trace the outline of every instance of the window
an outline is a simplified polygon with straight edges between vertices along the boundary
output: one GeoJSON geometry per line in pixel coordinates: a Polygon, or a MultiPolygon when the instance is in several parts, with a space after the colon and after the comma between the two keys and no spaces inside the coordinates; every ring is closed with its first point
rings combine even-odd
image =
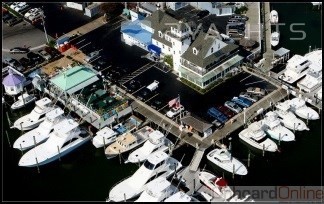
{"type": "Polygon", "coordinates": [[[182,45],[184,45],[184,41],[182,41],[182,45]]]}
{"type": "Polygon", "coordinates": [[[197,55],[197,53],[198,53],[196,48],[193,48],[193,54],[197,55]]]}
{"type": "Polygon", "coordinates": [[[211,53],[213,53],[213,46],[211,49],[211,53]]]}
{"type": "Polygon", "coordinates": [[[175,50],[174,53],[175,55],[175,50]]]}
{"type": "Polygon", "coordinates": [[[169,53],[170,51],[170,46],[168,49],[169,53]]]}
{"type": "Polygon", "coordinates": [[[152,170],[154,169],[154,164],[150,163],[147,159],[144,163],[144,165],[147,169],[152,170]]]}
{"type": "Polygon", "coordinates": [[[162,33],[163,32],[159,31],[159,37],[162,37],[162,33]]]}

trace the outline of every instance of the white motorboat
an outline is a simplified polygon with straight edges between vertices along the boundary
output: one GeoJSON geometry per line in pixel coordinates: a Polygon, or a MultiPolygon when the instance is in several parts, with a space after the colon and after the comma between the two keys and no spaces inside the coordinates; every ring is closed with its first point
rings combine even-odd
{"type": "Polygon", "coordinates": [[[225,148],[219,149],[217,148],[208,153],[206,158],[214,164],[227,171],[231,173],[233,173],[233,172],[238,175],[247,175],[248,172],[247,169],[244,164],[234,157],[232,157],[231,153],[226,149],[225,148]]]}
{"type": "Polygon", "coordinates": [[[35,107],[30,114],[24,116],[15,121],[14,126],[10,128],[16,128],[20,130],[28,130],[32,129],[36,127],[42,122],[46,119],[45,118],[46,113],[47,113],[54,109],[52,102],[49,98],[46,97],[42,99],[37,101],[36,100],[36,105],[35,107]]]}
{"type": "Polygon", "coordinates": [[[113,201],[118,202],[131,199],[140,194],[144,190],[147,183],[151,178],[158,176],[162,176],[169,177],[177,171],[182,167],[181,163],[175,159],[169,156],[164,152],[159,151],[151,154],[148,158],[136,172],[131,176],[123,180],[112,188],[109,193],[109,197],[107,201],[113,201]]]}
{"type": "Polygon", "coordinates": [[[259,121],[251,123],[247,128],[246,128],[239,133],[239,138],[246,142],[248,144],[260,150],[268,151],[270,152],[274,152],[278,150],[277,144],[273,141],[270,139],[266,137],[266,133],[262,130],[262,125],[260,121],[259,121]]]}
{"type": "Polygon", "coordinates": [[[306,57],[299,55],[294,55],[292,58],[287,61],[286,69],[285,70],[278,78],[290,84],[294,83],[295,82],[306,75],[307,74],[309,70],[309,66],[311,63],[306,57]]]}
{"type": "Polygon", "coordinates": [[[154,131],[155,130],[148,126],[146,126],[133,133],[129,132],[127,132],[122,135],[116,139],[116,141],[108,146],[105,151],[105,154],[108,160],[109,159],[115,157],[120,154],[124,153],[133,149],[144,143],[148,138],[148,135],[154,131]]]}
{"type": "Polygon", "coordinates": [[[322,86],[317,92],[315,95],[316,98],[320,100],[322,100],[322,86]]]}
{"type": "Polygon", "coordinates": [[[116,140],[118,133],[113,130],[112,129],[108,127],[104,127],[104,128],[98,131],[92,141],[93,145],[97,148],[103,147],[105,144],[105,146],[110,144],[116,141],[116,140]]]}
{"type": "Polygon", "coordinates": [[[309,69],[307,75],[306,73],[306,77],[297,83],[297,87],[298,87],[306,92],[312,92],[322,86],[322,50],[317,50],[306,54],[305,57],[312,63],[309,65],[309,69]]]}
{"type": "Polygon", "coordinates": [[[271,34],[271,45],[273,46],[277,46],[279,44],[279,40],[280,36],[279,32],[274,32],[272,33],[271,34]]]}
{"type": "Polygon", "coordinates": [[[125,163],[129,162],[133,163],[137,163],[145,161],[152,152],[158,151],[162,151],[166,152],[167,151],[171,148],[173,147],[173,143],[163,135],[160,131],[156,130],[154,131],[148,135],[148,139],[144,144],[143,146],[134,151],[129,155],[128,159],[125,163]]]}
{"type": "Polygon", "coordinates": [[[150,182],[146,185],[145,189],[137,200],[134,201],[137,202],[160,202],[177,192],[178,192],[178,189],[174,186],[164,177],[162,177],[160,176],[150,182]]]}
{"type": "Polygon", "coordinates": [[[200,181],[210,189],[216,193],[220,196],[225,199],[227,199],[233,196],[234,194],[234,193],[231,188],[227,185],[227,183],[225,179],[221,177],[218,177],[206,171],[202,171],[199,173],[199,177],[200,181]]]}
{"type": "Polygon", "coordinates": [[[281,125],[280,119],[279,119],[277,114],[275,112],[269,111],[269,112],[265,114],[265,118],[262,120],[261,121],[262,126],[264,130],[271,138],[281,141],[290,142],[288,141],[293,141],[295,140],[295,136],[294,133],[285,127],[281,125]]]}
{"type": "Polygon", "coordinates": [[[34,95],[30,95],[27,93],[23,93],[23,94],[19,96],[17,101],[16,102],[12,104],[11,109],[15,110],[23,107],[27,105],[36,100],[36,97],[34,95]]]}
{"type": "Polygon", "coordinates": [[[283,125],[288,128],[292,130],[302,131],[305,130],[309,130],[309,129],[305,123],[300,119],[295,116],[295,114],[290,111],[290,105],[289,101],[285,101],[277,104],[276,107],[275,113],[277,113],[278,117],[283,125]]]}
{"type": "Polygon", "coordinates": [[[48,163],[52,162],[65,155],[69,153],[81,145],[90,140],[89,134],[85,131],[80,131],[79,124],[72,119],[66,119],[54,126],[54,131],[50,135],[47,141],[39,145],[25,153],[22,157],[19,162],[19,166],[30,167],[44,165],[48,163]]]}
{"type": "Polygon", "coordinates": [[[311,108],[307,106],[305,100],[301,98],[295,98],[290,100],[290,106],[292,111],[298,116],[304,119],[312,120],[316,120],[319,119],[319,115],[316,111],[311,108]]]}
{"type": "Polygon", "coordinates": [[[13,146],[15,148],[21,150],[25,150],[35,146],[36,145],[48,139],[49,135],[52,131],[55,125],[59,123],[66,118],[64,116],[64,111],[60,108],[56,108],[46,114],[46,119],[36,128],[20,136],[15,142],[13,146]]]}
{"type": "Polygon", "coordinates": [[[178,192],[165,199],[164,202],[199,202],[198,200],[188,195],[182,191],[178,191],[178,192]]]}
{"type": "Polygon", "coordinates": [[[272,10],[270,13],[270,23],[273,24],[277,24],[278,22],[279,17],[278,16],[278,12],[276,10],[272,10]]]}

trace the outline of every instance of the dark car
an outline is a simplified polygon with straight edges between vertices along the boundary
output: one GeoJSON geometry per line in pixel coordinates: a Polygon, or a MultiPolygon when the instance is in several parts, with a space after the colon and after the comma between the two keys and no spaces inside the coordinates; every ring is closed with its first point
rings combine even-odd
{"type": "Polygon", "coordinates": [[[153,96],[154,92],[151,91],[146,88],[143,88],[139,93],[137,97],[139,100],[145,101],[149,99],[149,98],[153,96]]]}
{"type": "Polygon", "coordinates": [[[141,85],[140,81],[132,80],[128,83],[130,84],[127,86],[127,91],[129,92],[133,92],[139,89],[140,87],[141,89],[141,85]]]}
{"type": "Polygon", "coordinates": [[[55,56],[61,55],[59,51],[57,49],[50,47],[45,47],[44,50],[51,55],[52,58],[57,57],[55,56]]]}
{"type": "Polygon", "coordinates": [[[201,11],[196,15],[200,18],[202,18],[208,15],[209,13],[209,11],[208,10],[204,10],[202,11],[201,11]]]}
{"type": "Polygon", "coordinates": [[[4,23],[7,23],[8,20],[12,18],[14,18],[12,17],[14,16],[9,13],[5,13],[2,17],[4,23]]]}
{"type": "Polygon", "coordinates": [[[27,53],[30,51],[28,48],[16,47],[11,49],[10,48],[10,53],[14,54],[18,53],[22,54],[27,53]]]}
{"type": "Polygon", "coordinates": [[[218,109],[229,118],[232,118],[235,114],[236,116],[236,113],[232,111],[228,108],[222,105],[221,105],[217,107],[219,108],[218,109]]]}
{"type": "Polygon", "coordinates": [[[44,60],[44,58],[40,56],[40,55],[33,52],[29,52],[28,54],[27,52],[27,57],[33,62],[36,64],[42,63],[44,60]]]}
{"type": "Polygon", "coordinates": [[[31,60],[24,57],[19,60],[19,61],[23,67],[28,68],[30,68],[34,66],[33,62],[31,60]]]}
{"type": "Polygon", "coordinates": [[[164,103],[160,100],[158,99],[154,99],[156,100],[153,100],[150,106],[155,109],[157,110],[161,109],[165,104],[166,106],[166,103],[164,103]]]}
{"type": "Polygon", "coordinates": [[[12,17],[14,18],[11,18],[6,22],[8,26],[13,26],[19,23],[20,22],[24,21],[23,20],[22,18],[12,17]]]}

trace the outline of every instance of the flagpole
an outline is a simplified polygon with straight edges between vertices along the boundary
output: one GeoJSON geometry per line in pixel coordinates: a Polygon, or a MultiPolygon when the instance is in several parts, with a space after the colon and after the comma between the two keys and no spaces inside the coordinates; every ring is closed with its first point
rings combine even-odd
{"type": "MultiPolygon", "coordinates": [[[[181,118],[182,118],[181,115],[182,114],[182,110],[180,109],[180,121],[181,121],[181,118]]],[[[180,95],[178,94],[179,104],[181,106],[181,103],[180,103],[180,95]]],[[[179,108],[181,108],[179,107],[179,108]]]]}

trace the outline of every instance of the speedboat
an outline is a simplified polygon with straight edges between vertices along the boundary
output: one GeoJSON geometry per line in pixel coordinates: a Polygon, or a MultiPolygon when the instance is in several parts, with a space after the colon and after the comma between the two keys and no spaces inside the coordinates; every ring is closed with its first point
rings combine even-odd
{"type": "Polygon", "coordinates": [[[212,163],[229,172],[232,173],[239,175],[247,175],[248,172],[247,169],[244,164],[234,157],[232,157],[231,153],[226,149],[225,148],[219,149],[217,148],[213,150],[207,155],[207,159],[212,162],[212,163]]]}
{"type": "Polygon", "coordinates": [[[24,150],[28,149],[48,139],[49,135],[53,130],[54,126],[59,123],[66,118],[64,116],[64,111],[60,108],[56,108],[46,114],[46,119],[36,128],[24,134],[17,139],[14,144],[13,147],[17,149],[24,150]]]}
{"type": "Polygon", "coordinates": [[[154,131],[151,127],[147,126],[146,126],[133,133],[129,132],[124,133],[124,134],[116,139],[116,141],[108,146],[105,151],[105,154],[108,160],[109,159],[115,157],[118,155],[131,150],[137,147],[142,144],[147,140],[148,140],[148,135],[154,131]]]}
{"type": "Polygon", "coordinates": [[[129,162],[133,163],[137,163],[145,161],[152,152],[159,151],[167,151],[172,147],[175,145],[160,132],[161,131],[155,130],[148,135],[148,139],[144,144],[144,145],[131,153],[130,154],[127,161],[125,163],[129,162]]]}
{"type": "Polygon", "coordinates": [[[97,148],[103,147],[104,145],[108,145],[116,141],[116,140],[118,133],[108,127],[104,127],[104,128],[98,131],[92,141],[93,145],[97,148]]]}
{"type": "Polygon", "coordinates": [[[266,133],[262,130],[262,125],[260,121],[257,121],[250,124],[250,125],[239,133],[239,138],[246,142],[248,144],[257,149],[272,152],[274,152],[278,150],[277,144],[273,141],[270,139],[266,137],[266,133]]]}
{"type": "Polygon", "coordinates": [[[53,105],[52,107],[52,101],[48,98],[46,97],[42,99],[37,101],[36,100],[36,105],[35,107],[30,114],[24,116],[15,121],[15,122],[12,128],[16,128],[20,130],[28,130],[32,129],[36,127],[42,122],[46,119],[45,118],[46,113],[47,113],[54,109],[53,105]]]}
{"type": "Polygon", "coordinates": [[[264,131],[272,138],[280,141],[284,141],[286,142],[293,141],[295,140],[295,136],[293,132],[292,132],[288,129],[286,127],[282,126],[280,120],[275,112],[269,111],[269,112],[265,114],[265,118],[262,121],[261,119],[261,124],[263,124],[264,131]]]}
{"type": "Polygon", "coordinates": [[[182,191],[178,191],[178,192],[165,199],[164,202],[200,202],[197,199],[188,195],[182,191]]]}
{"type": "Polygon", "coordinates": [[[305,123],[300,119],[295,116],[295,114],[290,111],[290,106],[289,101],[285,101],[277,104],[276,107],[275,113],[277,113],[278,117],[283,125],[288,128],[292,130],[302,131],[305,130],[309,130],[309,129],[305,123]]]}
{"type": "Polygon", "coordinates": [[[319,115],[316,111],[311,108],[307,106],[305,100],[304,100],[301,98],[295,98],[290,100],[290,106],[292,111],[298,116],[304,119],[312,120],[316,120],[319,119],[319,115]]]}
{"type": "Polygon", "coordinates": [[[220,177],[218,177],[206,171],[202,171],[199,173],[199,177],[200,181],[210,189],[216,193],[223,198],[227,199],[233,196],[234,194],[233,190],[228,186],[226,181],[224,178],[220,177]]]}
{"type": "Polygon", "coordinates": [[[216,108],[212,107],[213,108],[208,109],[207,114],[211,116],[217,120],[221,123],[223,124],[227,121],[228,121],[227,115],[226,117],[221,111],[216,108]]]}
{"type": "Polygon", "coordinates": [[[15,110],[23,107],[27,105],[36,100],[36,97],[34,95],[30,95],[27,93],[25,93],[23,94],[18,97],[18,101],[16,101],[16,102],[12,104],[11,109],[15,110]]]}
{"type": "Polygon", "coordinates": [[[112,188],[109,193],[108,201],[118,202],[131,199],[138,195],[145,190],[145,187],[149,180],[157,176],[157,175],[167,177],[167,178],[175,173],[182,167],[181,163],[164,152],[161,151],[151,154],[148,158],[136,172],[131,176],[123,180],[112,188]]]}
{"type": "Polygon", "coordinates": [[[140,196],[135,202],[160,202],[177,192],[178,192],[178,189],[174,186],[164,177],[160,177],[162,176],[158,177],[147,184],[144,191],[142,192],[140,196]]]}
{"type": "Polygon", "coordinates": [[[278,22],[278,12],[276,10],[272,10],[270,13],[270,23],[273,24],[277,24],[278,22]]]}
{"type": "Polygon", "coordinates": [[[241,92],[239,95],[239,96],[248,100],[252,102],[257,102],[259,100],[257,96],[252,94],[252,93],[245,92],[241,92]]]}
{"type": "Polygon", "coordinates": [[[232,102],[234,102],[241,106],[246,108],[251,106],[253,103],[247,99],[242,97],[233,97],[232,102]]]}
{"type": "Polygon", "coordinates": [[[30,167],[38,166],[47,164],[54,161],[63,156],[69,153],[81,145],[90,140],[89,134],[85,131],[78,128],[79,124],[72,119],[65,119],[54,127],[54,131],[50,134],[47,141],[37,146],[25,153],[22,157],[19,162],[19,166],[30,167]]]}
{"type": "Polygon", "coordinates": [[[308,67],[313,63],[305,57],[300,55],[295,55],[287,61],[286,69],[285,70],[278,78],[290,84],[292,84],[303,77],[307,74],[310,68],[308,67]]]}
{"type": "Polygon", "coordinates": [[[178,106],[173,107],[165,114],[170,118],[172,118],[179,114],[181,111],[184,111],[184,106],[180,105],[178,106]]]}
{"type": "Polygon", "coordinates": [[[279,39],[280,35],[279,32],[274,32],[272,33],[271,34],[271,45],[273,46],[277,46],[279,43],[279,39]]]}

